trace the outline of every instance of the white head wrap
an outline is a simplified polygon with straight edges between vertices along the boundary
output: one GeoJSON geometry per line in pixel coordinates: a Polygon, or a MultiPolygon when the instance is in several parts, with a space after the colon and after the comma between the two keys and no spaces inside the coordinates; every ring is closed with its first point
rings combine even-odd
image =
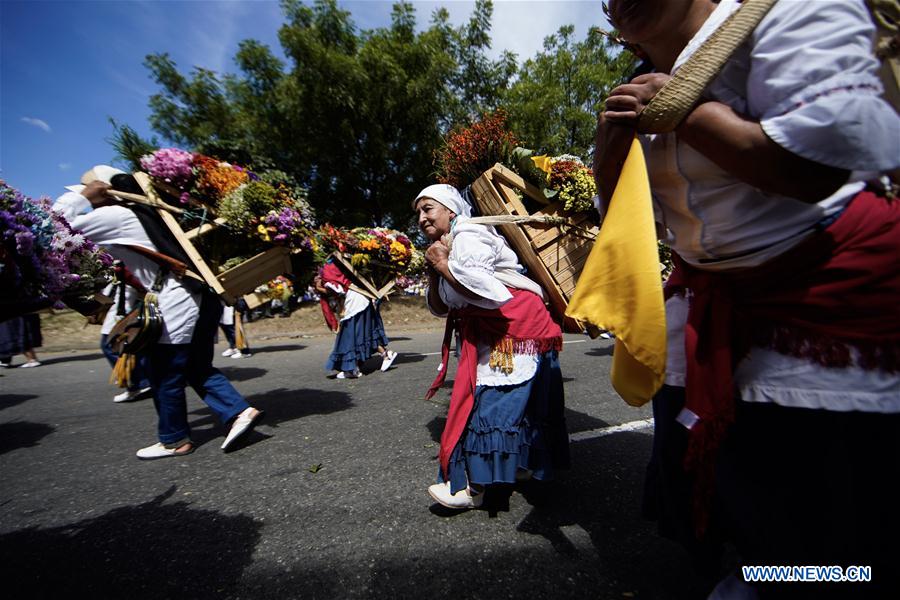
{"type": "Polygon", "coordinates": [[[471,207],[462,197],[457,189],[450,185],[446,184],[434,184],[423,189],[417,196],[412,204],[414,210],[418,201],[423,198],[431,198],[449,209],[458,216],[471,217],[471,207]]]}

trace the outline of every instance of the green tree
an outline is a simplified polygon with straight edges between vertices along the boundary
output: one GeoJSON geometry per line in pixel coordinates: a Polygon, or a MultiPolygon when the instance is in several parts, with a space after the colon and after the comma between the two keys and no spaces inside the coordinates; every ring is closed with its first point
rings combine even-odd
{"type": "Polygon", "coordinates": [[[597,115],[607,94],[634,68],[634,60],[629,53],[619,51],[607,38],[595,30],[591,30],[584,42],[573,41],[574,26],[566,25],[544,40],[543,51],[525,62],[520,70],[518,78],[504,96],[512,128],[523,142],[540,153],[558,154],[567,153],[574,154],[586,159],[592,147],[597,115]]]}
{"type": "MultiPolygon", "coordinates": [[[[433,11],[427,28],[417,32],[415,5],[404,0],[394,4],[390,26],[359,32],[349,13],[338,6],[336,0],[280,0],[285,19],[278,35],[286,60],[279,59],[268,46],[254,40],[243,40],[235,57],[236,73],[220,74],[198,67],[184,74],[167,53],[150,54],[144,62],[160,91],[150,99],[150,125],[165,141],[257,169],[278,169],[309,190],[309,201],[321,219],[352,226],[365,223],[413,228],[409,199],[432,178],[434,152],[452,126],[467,123],[482,112],[506,104],[520,135],[542,149],[583,151],[589,144],[595,106],[603,96],[604,86],[616,79],[602,71],[618,61],[599,40],[592,38],[580,45],[571,41],[572,30],[549,38],[544,53],[529,61],[516,84],[509,85],[516,71],[516,57],[506,52],[497,60],[489,59],[492,0],[477,0],[472,16],[458,28],[451,25],[445,8],[433,11]],[[567,71],[557,67],[563,53],[569,53],[567,71]],[[588,126],[582,113],[590,113],[588,126]]],[[[124,127],[115,131],[113,145],[132,148],[141,145],[124,127]]]]}

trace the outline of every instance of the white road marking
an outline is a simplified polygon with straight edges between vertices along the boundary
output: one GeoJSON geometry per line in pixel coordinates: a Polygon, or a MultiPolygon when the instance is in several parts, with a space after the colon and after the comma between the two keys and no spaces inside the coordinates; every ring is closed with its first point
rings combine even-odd
{"type": "Polygon", "coordinates": [[[574,442],[597,438],[622,432],[637,431],[653,428],[653,419],[644,419],[611,426],[574,433],[569,436],[571,442],[574,442]]]}

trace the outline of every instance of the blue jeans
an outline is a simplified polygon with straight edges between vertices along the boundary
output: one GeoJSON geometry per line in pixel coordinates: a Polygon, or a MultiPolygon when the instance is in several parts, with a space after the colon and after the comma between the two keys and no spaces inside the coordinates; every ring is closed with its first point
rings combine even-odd
{"type": "MultiPolygon", "coordinates": [[[[137,391],[151,386],[147,375],[147,360],[145,356],[141,354],[138,358],[131,375],[131,384],[128,388],[128,391],[137,391]]],[[[119,357],[119,355],[112,348],[109,343],[107,334],[101,334],[100,344],[100,348],[112,367],[114,367],[119,357]]]]}
{"type": "Polygon", "coordinates": [[[220,371],[213,367],[214,338],[223,307],[216,296],[203,295],[198,319],[190,344],[157,344],[148,351],[149,376],[159,420],[158,431],[159,441],[168,446],[180,445],[190,440],[190,428],[188,423],[185,389],[187,385],[191,386],[224,425],[250,406],[220,371]]]}

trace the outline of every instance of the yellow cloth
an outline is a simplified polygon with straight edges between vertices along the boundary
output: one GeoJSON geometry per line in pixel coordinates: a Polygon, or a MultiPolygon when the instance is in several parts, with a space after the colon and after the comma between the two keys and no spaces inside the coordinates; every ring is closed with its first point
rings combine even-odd
{"type": "Polygon", "coordinates": [[[616,186],[609,209],[590,255],[578,280],[575,291],[565,315],[613,332],[616,337],[610,378],[614,388],[629,405],[640,406],[650,400],[663,383],[665,375],[666,353],[666,325],[656,233],[647,171],[640,142],[634,140],[616,186]]]}

